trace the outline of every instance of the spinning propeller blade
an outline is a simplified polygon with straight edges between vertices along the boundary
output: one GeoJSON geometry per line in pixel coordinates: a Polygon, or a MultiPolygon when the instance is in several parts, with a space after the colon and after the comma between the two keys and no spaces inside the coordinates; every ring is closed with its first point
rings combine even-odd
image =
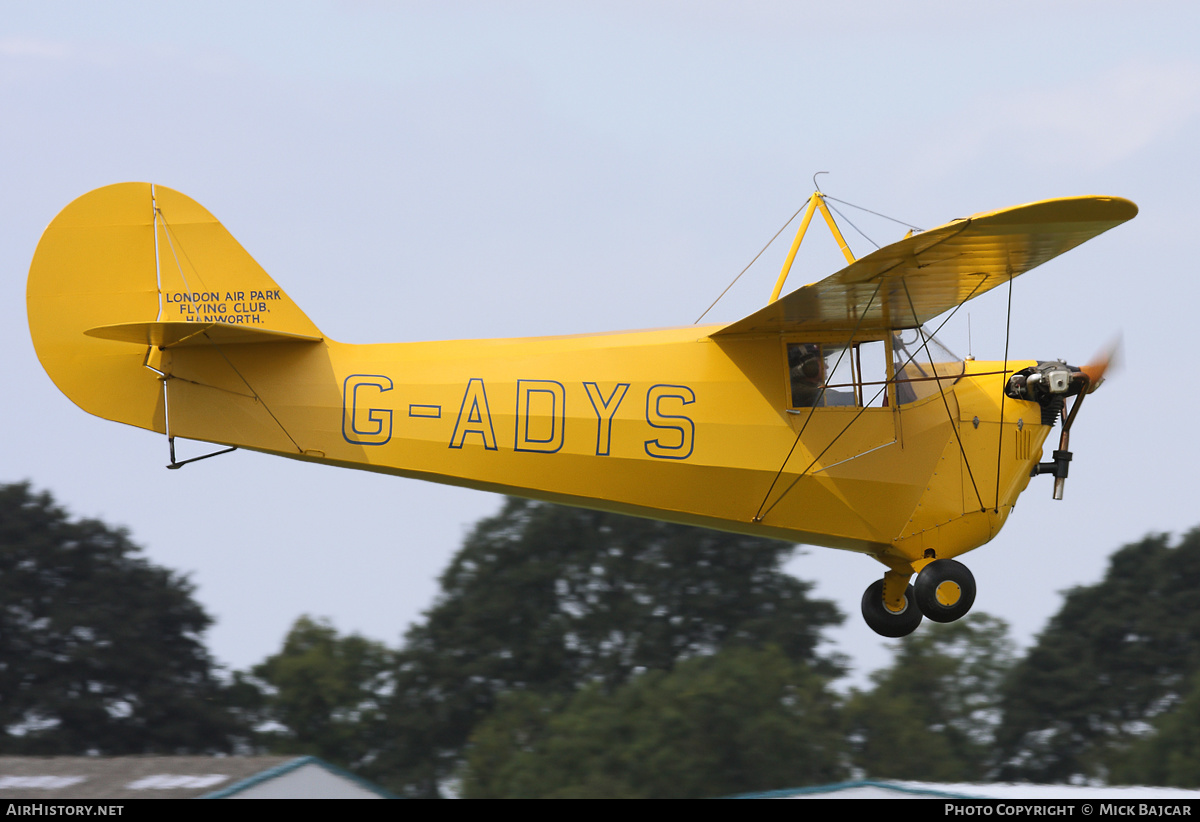
{"type": "Polygon", "coordinates": [[[1120,367],[1121,338],[1119,336],[1102,351],[1098,354],[1086,365],[1079,368],[1089,379],[1088,393],[1094,392],[1104,380],[1105,374],[1110,367],[1120,367]]]}

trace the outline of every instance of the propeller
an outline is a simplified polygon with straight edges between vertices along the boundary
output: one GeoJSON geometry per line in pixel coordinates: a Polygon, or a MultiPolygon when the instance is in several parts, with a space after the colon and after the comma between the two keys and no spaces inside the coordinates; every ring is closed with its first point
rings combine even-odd
{"type": "Polygon", "coordinates": [[[1105,378],[1105,373],[1111,368],[1119,368],[1122,345],[1122,337],[1118,336],[1104,349],[1099,353],[1086,365],[1079,368],[1089,379],[1089,386],[1086,393],[1091,393],[1096,390],[1105,378]]]}

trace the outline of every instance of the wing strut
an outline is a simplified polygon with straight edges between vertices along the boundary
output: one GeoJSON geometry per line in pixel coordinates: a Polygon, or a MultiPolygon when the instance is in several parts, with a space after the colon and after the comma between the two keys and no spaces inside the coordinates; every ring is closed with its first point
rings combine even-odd
{"type": "MultiPolygon", "coordinates": [[[[817,188],[806,202],[779,230],[699,317],[692,323],[697,325],[741,277],[762,255],[803,209],[805,213],[769,300],[771,304],[778,299],[792,267],[796,255],[814,214],[819,209],[848,263],[854,263],[855,259],[831,214],[825,202],[825,195],[817,188]]],[[[817,172],[817,174],[824,174],[829,172],[817,172]]]]}
{"type": "Polygon", "coordinates": [[[805,213],[769,300],[771,304],[778,300],[791,269],[796,255],[811,221],[815,211],[819,209],[826,223],[838,244],[848,264],[853,264],[855,259],[828,208],[823,193],[817,190],[810,196],[805,213]]]}

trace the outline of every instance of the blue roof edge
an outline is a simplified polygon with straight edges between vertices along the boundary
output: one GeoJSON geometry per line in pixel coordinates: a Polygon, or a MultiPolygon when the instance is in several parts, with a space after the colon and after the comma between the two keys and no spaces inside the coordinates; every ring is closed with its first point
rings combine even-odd
{"type": "Polygon", "coordinates": [[[967,799],[980,798],[963,794],[927,789],[914,788],[885,781],[867,780],[836,783],[828,785],[745,793],[726,797],[730,799],[755,799],[778,798],[830,792],[865,787],[882,788],[902,793],[946,798],[967,799]]]}
{"type": "Polygon", "coordinates": [[[226,788],[197,797],[201,799],[227,798],[235,794],[313,763],[329,772],[350,780],[367,790],[384,798],[395,799],[402,798],[359,776],[314,756],[309,755],[296,758],[242,780],[226,788]]]}

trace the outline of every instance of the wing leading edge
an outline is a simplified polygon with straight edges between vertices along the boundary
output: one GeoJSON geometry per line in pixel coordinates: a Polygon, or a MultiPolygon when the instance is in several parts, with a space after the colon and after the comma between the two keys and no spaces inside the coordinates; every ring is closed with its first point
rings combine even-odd
{"type": "Polygon", "coordinates": [[[868,332],[915,327],[1027,271],[1136,216],[1137,205],[1122,198],[1090,196],[1047,200],[975,215],[909,237],[878,250],[818,282],[797,289],[760,310],[715,332],[714,336],[772,333],[801,330],[815,332],[868,332]]]}

